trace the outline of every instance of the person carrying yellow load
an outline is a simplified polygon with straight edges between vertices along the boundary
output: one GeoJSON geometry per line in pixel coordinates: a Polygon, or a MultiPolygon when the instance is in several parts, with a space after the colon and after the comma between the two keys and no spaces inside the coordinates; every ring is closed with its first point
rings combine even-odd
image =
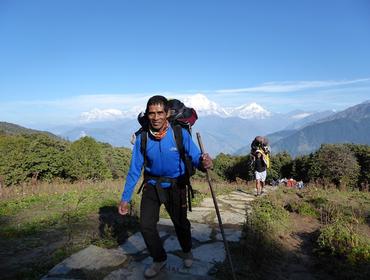
{"type": "Polygon", "coordinates": [[[251,152],[250,152],[253,162],[256,158],[256,154],[257,150],[259,150],[263,157],[263,159],[265,162],[267,168],[271,167],[270,166],[270,148],[268,144],[268,140],[266,137],[260,136],[256,136],[254,140],[252,141],[251,146],[251,152]]]}
{"type": "Polygon", "coordinates": [[[265,183],[267,172],[267,168],[271,167],[270,166],[270,156],[269,158],[270,149],[268,145],[268,142],[266,138],[261,136],[257,136],[254,140],[251,145],[251,155],[253,160],[252,162],[254,169],[255,176],[256,182],[256,196],[257,196],[262,194],[265,183]]]}

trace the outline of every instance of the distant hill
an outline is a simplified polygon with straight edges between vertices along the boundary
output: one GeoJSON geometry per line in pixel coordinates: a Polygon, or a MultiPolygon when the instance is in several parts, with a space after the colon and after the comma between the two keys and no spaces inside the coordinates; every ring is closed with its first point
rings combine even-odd
{"type": "Polygon", "coordinates": [[[285,132],[284,130],[267,136],[270,140],[273,153],[284,151],[286,151],[294,156],[307,154],[316,150],[324,143],[346,143],[365,144],[370,145],[370,101],[367,101],[317,121],[298,130],[285,132]],[[285,134],[285,137],[281,138],[277,137],[285,134]]]}
{"type": "Polygon", "coordinates": [[[315,122],[316,121],[329,117],[335,114],[335,112],[331,110],[326,110],[328,111],[324,111],[312,113],[305,117],[294,122],[286,127],[285,130],[290,130],[303,128],[303,127],[311,124],[315,122]]]}
{"type": "MultiPolygon", "coordinates": [[[[276,130],[283,129],[288,121],[288,117],[277,115],[272,118],[258,120],[254,119],[245,119],[234,117],[224,118],[216,115],[199,117],[193,128],[193,138],[196,142],[195,132],[200,132],[207,152],[214,156],[221,152],[231,154],[241,147],[246,145],[258,134],[265,134],[273,132],[276,130]]],[[[98,141],[110,143],[114,146],[132,147],[129,141],[132,135],[140,126],[136,119],[124,119],[122,120],[90,123],[68,128],[51,128],[50,130],[66,139],[74,141],[85,135],[93,137],[98,141]]]]}
{"type": "MultiPolygon", "coordinates": [[[[276,122],[274,124],[275,131],[278,130],[278,131],[267,135],[270,144],[278,141],[295,133],[299,129],[311,124],[316,121],[325,117],[331,116],[335,112],[331,111],[313,112],[297,111],[299,110],[288,113],[284,118],[279,118],[276,114],[274,118],[276,122]],[[283,130],[279,130],[279,124],[281,128],[281,124],[286,124],[283,130]],[[290,121],[294,119],[296,121],[290,121]]],[[[233,154],[236,155],[247,155],[250,151],[250,140],[249,143],[240,148],[236,149],[233,154]]],[[[261,131],[261,128],[260,131],[256,130],[248,131],[253,133],[247,138],[252,140],[255,136],[260,135],[265,135],[272,129],[261,131]]],[[[265,126],[265,123],[261,122],[258,122],[260,128],[265,126]]]]}
{"type": "Polygon", "coordinates": [[[0,134],[11,135],[30,134],[43,134],[48,136],[52,138],[61,140],[61,138],[57,136],[56,135],[46,131],[43,131],[35,130],[23,127],[19,125],[6,122],[0,122],[0,134]]]}

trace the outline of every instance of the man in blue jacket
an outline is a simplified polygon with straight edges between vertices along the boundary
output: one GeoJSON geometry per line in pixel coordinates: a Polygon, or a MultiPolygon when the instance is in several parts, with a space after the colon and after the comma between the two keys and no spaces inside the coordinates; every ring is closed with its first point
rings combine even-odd
{"type": "MultiPolygon", "coordinates": [[[[140,225],[142,234],[148,250],[153,260],[153,264],[145,270],[144,276],[150,278],[156,276],[165,265],[167,256],[157,230],[157,223],[159,219],[159,210],[162,203],[163,203],[173,222],[178,239],[184,253],[184,266],[188,268],[192,266],[193,258],[191,251],[192,244],[191,239],[191,227],[187,215],[186,184],[186,172],[185,165],[177,148],[174,132],[168,121],[170,114],[167,99],[158,95],[152,97],[148,100],[145,113],[149,123],[145,153],[146,160],[141,150],[141,133],[136,139],[133,150],[130,166],[118,211],[122,215],[126,215],[128,211],[128,204],[131,199],[133,191],[140,177],[142,168],[144,167],[144,180],[140,210],[140,225]]],[[[213,168],[212,160],[208,154],[202,154],[193,141],[187,129],[182,129],[183,146],[187,155],[191,158],[192,164],[201,170],[213,168]]]]}

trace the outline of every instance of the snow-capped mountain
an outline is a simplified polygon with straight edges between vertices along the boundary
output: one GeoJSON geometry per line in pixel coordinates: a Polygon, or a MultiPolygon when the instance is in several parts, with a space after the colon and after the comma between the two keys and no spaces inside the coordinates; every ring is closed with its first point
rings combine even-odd
{"type": "Polygon", "coordinates": [[[240,107],[232,108],[230,109],[229,114],[231,116],[237,117],[245,119],[254,119],[252,118],[259,119],[263,119],[268,118],[272,116],[272,113],[268,111],[261,106],[256,103],[251,103],[251,104],[239,106],[240,107]]]}
{"type": "MultiPolygon", "coordinates": [[[[245,147],[246,143],[250,143],[256,135],[266,135],[285,128],[293,123],[295,128],[304,125],[315,117],[315,112],[298,111],[282,114],[270,112],[255,102],[231,108],[225,108],[201,94],[197,94],[185,98],[181,98],[185,105],[195,109],[199,117],[193,128],[193,132],[201,132],[206,143],[208,143],[207,150],[211,155],[216,155],[221,152],[226,153],[233,153],[241,147],[245,147]]],[[[60,127],[49,130],[67,139],[73,141],[85,135],[89,135],[100,141],[109,143],[115,146],[121,146],[130,147],[131,145],[129,141],[131,136],[140,126],[136,118],[139,112],[145,110],[145,105],[140,107],[131,108],[125,111],[114,109],[95,109],[81,114],[81,122],[71,126],[62,128],[60,127]]]]}
{"type": "Polygon", "coordinates": [[[185,98],[184,100],[184,104],[188,107],[194,108],[197,112],[198,115],[203,116],[212,115],[216,115],[222,117],[228,117],[230,116],[228,112],[223,108],[215,102],[214,102],[210,100],[205,96],[201,94],[197,94],[190,97],[185,98]]]}
{"type": "MultiPolygon", "coordinates": [[[[236,107],[232,107],[224,108],[215,102],[210,100],[204,94],[196,94],[183,99],[183,101],[186,106],[194,108],[199,116],[218,116],[223,118],[234,117],[245,119],[263,119],[271,117],[273,114],[255,102],[236,107]]],[[[126,119],[135,119],[139,113],[145,109],[137,106],[125,111],[113,108],[103,109],[94,108],[90,111],[81,113],[80,118],[80,123],[89,123],[107,121],[112,121],[126,119]]]]}
{"type": "Polygon", "coordinates": [[[111,121],[123,119],[129,118],[127,119],[132,119],[136,118],[138,114],[142,111],[142,108],[136,106],[127,111],[123,111],[118,109],[99,109],[95,108],[87,112],[82,112],[80,115],[80,123],[90,123],[92,122],[111,121]]]}

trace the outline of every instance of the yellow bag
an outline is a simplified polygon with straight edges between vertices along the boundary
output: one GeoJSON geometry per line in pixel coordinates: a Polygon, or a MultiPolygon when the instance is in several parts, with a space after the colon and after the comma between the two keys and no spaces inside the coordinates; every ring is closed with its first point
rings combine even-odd
{"type": "Polygon", "coordinates": [[[259,149],[255,152],[260,152],[262,156],[262,158],[265,163],[267,168],[270,168],[270,158],[269,154],[267,154],[261,149],[259,149]]]}

